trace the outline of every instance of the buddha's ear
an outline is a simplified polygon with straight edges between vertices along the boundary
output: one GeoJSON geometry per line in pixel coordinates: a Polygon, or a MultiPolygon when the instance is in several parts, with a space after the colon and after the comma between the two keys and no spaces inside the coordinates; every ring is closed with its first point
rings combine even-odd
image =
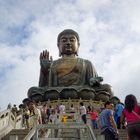
{"type": "Polygon", "coordinates": [[[62,55],[60,51],[59,44],[58,42],[57,45],[59,52],[59,57],[63,56],[62,55]]]}
{"type": "Polygon", "coordinates": [[[78,42],[78,46],[77,50],[75,54],[76,54],[77,57],[78,55],[79,48],[80,46],[80,42],[78,42]]]}
{"type": "Polygon", "coordinates": [[[80,46],[80,42],[78,40],[78,46],[80,46]]]}
{"type": "Polygon", "coordinates": [[[59,43],[57,43],[57,47],[59,48],[59,43]]]}
{"type": "Polygon", "coordinates": [[[79,51],[80,44],[79,40],[78,43],[78,49],[79,51]]]}
{"type": "Polygon", "coordinates": [[[59,57],[63,56],[62,55],[58,46],[59,52],[59,57]]]}

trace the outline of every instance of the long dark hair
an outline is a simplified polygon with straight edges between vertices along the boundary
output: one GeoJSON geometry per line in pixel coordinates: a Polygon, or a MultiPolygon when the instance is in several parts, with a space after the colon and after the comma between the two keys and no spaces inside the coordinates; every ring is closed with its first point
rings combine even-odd
{"type": "Polygon", "coordinates": [[[129,111],[127,112],[132,112],[133,108],[134,110],[135,105],[137,105],[137,100],[135,96],[131,94],[130,94],[126,96],[125,99],[125,108],[129,111]]]}

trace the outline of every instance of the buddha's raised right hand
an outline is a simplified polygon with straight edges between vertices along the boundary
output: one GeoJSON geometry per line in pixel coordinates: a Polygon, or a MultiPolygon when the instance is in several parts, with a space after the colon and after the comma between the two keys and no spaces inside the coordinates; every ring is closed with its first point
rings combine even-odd
{"type": "Polygon", "coordinates": [[[52,62],[53,61],[52,56],[49,55],[49,51],[45,50],[42,50],[44,51],[40,53],[40,62],[41,68],[45,69],[49,69],[52,62]]]}

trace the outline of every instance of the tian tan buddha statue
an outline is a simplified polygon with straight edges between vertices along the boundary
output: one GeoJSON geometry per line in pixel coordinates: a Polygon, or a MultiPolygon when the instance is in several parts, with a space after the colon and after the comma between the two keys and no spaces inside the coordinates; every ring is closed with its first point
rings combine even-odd
{"type": "Polygon", "coordinates": [[[98,75],[94,67],[90,61],[78,57],[78,51],[80,44],[79,36],[78,33],[71,29],[66,29],[59,34],[57,40],[57,44],[59,51],[59,56],[62,57],[58,59],[53,61],[52,58],[47,50],[41,52],[40,57],[40,66],[41,64],[40,72],[39,87],[31,87],[28,91],[28,98],[29,98],[42,101],[51,100],[57,100],[58,98],[63,99],[80,99],[78,98],[90,100],[88,99],[100,100],[105,101],[110,99],[113,95],[111,90],[111,86],[107,84],[102,84],[103,78],[98,76],[98,75]]]}

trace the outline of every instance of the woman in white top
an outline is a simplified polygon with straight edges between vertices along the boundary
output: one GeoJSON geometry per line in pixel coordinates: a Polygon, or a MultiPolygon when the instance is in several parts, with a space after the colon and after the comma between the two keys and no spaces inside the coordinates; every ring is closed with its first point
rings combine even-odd
{"type": "Polygon", "coordinates": [[[86,125],[87,121],[86,115],[87,113],[86,108],[83,103],[84,102],[80,102],[80,110],[81,118],[86,125]]]}

